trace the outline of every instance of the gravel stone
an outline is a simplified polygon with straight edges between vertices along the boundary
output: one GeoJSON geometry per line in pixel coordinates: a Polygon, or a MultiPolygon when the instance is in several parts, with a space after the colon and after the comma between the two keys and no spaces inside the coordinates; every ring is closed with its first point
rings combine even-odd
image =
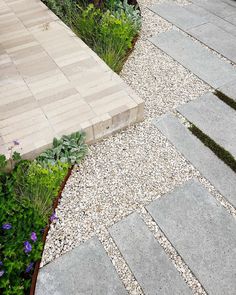
{"type": "MultiPolygon", "coordinates": [[[[64,189],[60,203],[56,211],[58,220],[51,225],[45,246],[41,266],[45,265],[95,235],[98,236],[129,293],[134,295],[143,293],[107,230],[108,227],[135,211],[141,212],[144,220],[150,228],[152,227],[156,237],[170,257],[190,287],[194,290],[195,294],[205,294],[200,284],[178,255],[171,245],[151,219],[144,207],[153,200],[171,191],[177,186],[194,177],[198,178],[231,213],[235,215],[235,211],[200,174],[167,140],[152,123],[152,119],[167,112],[172,112],[178,106],[196,98],[211,89],[211,88],[167,55],[150,43],[147,39],[154,35],[171,29],[172,25],[152,12],[147,7],[151,4],[164,2],[155,0],[140,0],[143,22],[141,34],[121,73],[121,77],[130,85],[145,102],[145,120],[141,123],[124,130],[89,147],[89,154],[83,163],[74,169],[64,189]]],[[[182,1],[175,1],[183,5],[188,2],[182,1]]]]}

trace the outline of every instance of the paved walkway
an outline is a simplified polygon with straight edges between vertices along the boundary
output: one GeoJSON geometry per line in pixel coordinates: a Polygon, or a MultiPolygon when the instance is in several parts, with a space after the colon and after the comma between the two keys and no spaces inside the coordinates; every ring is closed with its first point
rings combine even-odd
{"type": "MultiPolygon", "coordinates": [[[[201,294],[225,294],[234,295],[236,288],[236,258],[235,254],[236,244],[236,220],[204,186],[194,179],[177,188],[171,193],[161,197],[147,205],[145,209],[153,224],[161,229],[165,239],[173,246],[184,262],[184,266],[191,272],[202,289],[201,294]]],[[[236,47],[232,26],[235,30],[236,3],[232,0],[199,0],[188,6],[183,7],[171,2],[155,5],[151,9],[173,23],[181,29],[189,34],[194,31],[200,37],[194,36],[210,48],[206,48],[201,44],[192,40],[190,36],[178,31],[174,30],[153,37],[150,41],[214,88],[219,89],[233,100],[236,96],[235,89],[236,74],[234,54],[230,49],[236,47]],[[207,29],[213,30],[211,35],[207,29]],[[232,47],[228,47],[230,41],[232,47]],[[218,56],[216,52],[224,56],[218,56]],[[212,48],[215,52],[208,50],[212,48]]],[[[110,237],[115,243],[141,289],[140,294],[193,294],[194,288],[184,281],[182,272],[170,258],[171,254],[163,246],[159,239],[150,231],[150,227],[146,220],[137,213],[133,213],[108,229],[110,237]]],[[[72,294],[129,294],[120,283],[120,279],[114,271],[105,251],[96,236],[82,245],[42,268],[38,280],[36,294],[41,295],[47,293],[64,295],[63,289],[72,294]],[[102,269],[105,265],[108,272],[102,269]]],[[[186,127],[175,114],[167,114],[156,119],[152,122],[184,156],[217,189],[232,207],[236,208],[236,173],[222,161],[196,137],[186,127]]],[[[207,93],[193,101],[178,107],[177,111],[189,121],[193,123],[219,145],[229,152],[235,157],[236,135],[236,111],[212,93],[207,93]]]]}
{"type": "MultiPolygon", "coordinates": [[[[147,208],[149,212],[181,256],[203,285],[208,294],[234,294],[236,287],[236,257],[234,253],[236,246],[236,219],[220,206],[212,195],[196,181],[192,180],[168,195],[151,203],[147,208]]],[[[98,239],[94,238],[61,257],[43,268],[40,272],[37,284],[36,295],[52,294],[63,295],[68,294],[72,295],[107,294],[128,294],[122,285],[107,255],[98,239]]],[[[180,294],[193,294],[191,290],[185,283],[163,249],[138,214],[134,213],[109,229],[111,235],[145,294],[155,295],[180,294]]]]}
{"type": "Polygon", "coordinates": [[[78,38],[39,0],[0,0],[0,66],[0,154],[8,154],[8,148],[14,139],[20,142],[19,148],[22,155],[29,157],[33,157],[51,144],[53,137],[71,133],[83,129],[87,134],[87,141],[92,142],[138,121],[143,119],[143,102],[122,80],[105,65],[103,61],[78,38]]]}

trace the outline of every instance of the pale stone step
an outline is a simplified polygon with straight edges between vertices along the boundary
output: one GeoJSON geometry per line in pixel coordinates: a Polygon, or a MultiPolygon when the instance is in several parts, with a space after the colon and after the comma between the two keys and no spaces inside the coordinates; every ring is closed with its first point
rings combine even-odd
{"type": "Polygon", "coordinates": [[[182,258],[202,284],[208,294],[217,295],[234,295],[236,288],[236,223],[235,218],[228,213],[225,208],[218,204],[211,194],[196,181],[190,181],[170,194],[151,203],[147,208],[155,220],[182,258]]]}
{"type": "Polygon", "coordinates": [[[192,294],[192,292],[184,282],[177,270],[167,256],[163,249],[136,212],[110,228],[110,232],[118,247],[144,292],[144,294],[153,295],[159,294],[168,295],[175,295],[192,294]]]}

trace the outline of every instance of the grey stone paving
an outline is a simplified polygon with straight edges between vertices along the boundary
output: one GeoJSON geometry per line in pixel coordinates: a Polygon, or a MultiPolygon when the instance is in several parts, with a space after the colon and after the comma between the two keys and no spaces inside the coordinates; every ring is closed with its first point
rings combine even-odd
{"type": "Polygon", "coordinates": [[[236,26],[236,12],[235,14],[224,19],[227,20],[229,22],[230,22],[234,25],[236,26]]]}
{"type": "Polygon", "coordinates": [[[236,1],[234,0],[224,0],[222,1],[234,7],[236,7],[236,1]]]}
{"type": "Polygon", "coordinates": [[[183,125],[172,115],[166,115],[157,119],[153,122],[156,126],[170,141],[202,174],[205,177],[210,181],[217,190],[235,206],[236,206],[236,174],[214,154],[211,150],[204,146],[202,142],[197,138],[183,125]]]}
{"type": "Polygon", "coordinates": [[[141,286],[145,294],[153,295],[160,294],[166,295],[175,294],[192,294],[192,292],[184,282],[172,263],[168,258],[163,249],[137,213],[134,213],[116,224],[109,230],[112,236],[134,275],[141,286]]]}
{"type": "MultiPolygon", "coordinates": [[[[150,9],[159,15],[175,25],[188,33],[200,41],[224,56],[230,60],[236,63],[236,26],[233,25],[221,18],[220,18],[206,10],[194,4],[185,6],[181,6],[173,2],[167,2],[150,7],[150,9]]],[[[235,11],[236,14],[236,8],[232,7],[230,8],[235,11]]],[[[235,18],[235,14],[229,17],[231,18],[235,18]]]]}
{"type": "MultiPolygon", "coordinates": [[[[213,24],[209,23],[204,24],[188,30],[188,33],[200,41],[224,56],[235,63],[236,63],[236,37],[233,36],[222,29],[213,24]]],[[[235,29],[236,31],[236,27],[235,25],[235,29]]]]}
{"type": "Polygon", "coordinates": [[[211,93],[208,93],[195,100],[188,103],[182,105],[177,108],[178,111],[192,123],[195,125],[211,138],[218,144],[231,153],[236,160],[236,114],[235,110],[223,102],[211,93]]]}
{"type": "Polygon", "coordinates": [[[226,20],[217,16],[202,8],[194,4],[184,6],[186,7],[184,8],[192,13],[197,14],[197,15],[205,18],[206,22],[207,23],[211,23],[217,26],[227,32],[236,37],[236,30],[234,25],[226,20]]]}
{"type": "Polygon", "coordinates": [[[198,15],[187,10],[182,6],[180,6],[177,4],[173,2],[165,2],[167,3],[158,4],[150,7],[151,10],[175,25],[184,30],[198,26],[205,23],[206,22],[205,18],[198,15]]]}
{"type": "Polygon", "coordinates": [[[92,295],[90,294],[102,295],[106,294],[113,295],[122,295],[127,293],[124,287],[119,279],[117,274],[103,247],[97,238],[93,238],[61,257],[41,269],[38,278],[36,288],[36,295],[44,295],[48,294],[53,295],[92,295]]]}
{"type": "Polygon", "coordinates": [[[236,80],[234,80],[234,81],[223,86],[218,89],[220,91],[232,99],[236,102],[236,80]]]}
{"type": "Polygon", "coordinates": [[[201,79],[213,87],[217,88],[236,79],[236,70],[234,67],[210,52],[207,49],[203,48],[201,44],[195,42],[188,37],[181,33],[174,30],[172,30],[167,32],[159,34],[159,35],[150,39],[151,42],[169,55],[180,63],[185,67],[191,71],[201,79]]]}
{"type": "Polygon", "coordinates": [[[201,7],[222,18],[227,17],[233,14],[234,14],[234,10],[233,10],[231,5],[227,4],[227,3],[220,0],[192,0],[190,1],[201,7]]]}
{"type": "Polygon", "coordinates": [[[236,285],[236,220],[223,207],[219,205],[206,189],[196,182],[191,181],[186,184],[165,197],[157,199],[147,207],[148,210],[181,256],[193,272],[203,285],[203,286],[209,294],[218,295],[226,294],[231,295],[235,295],[236,285]]]}

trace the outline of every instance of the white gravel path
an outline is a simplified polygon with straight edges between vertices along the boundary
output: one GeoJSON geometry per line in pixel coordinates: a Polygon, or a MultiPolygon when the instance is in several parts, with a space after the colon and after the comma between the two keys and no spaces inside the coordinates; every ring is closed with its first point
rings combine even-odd
{"type": "MultiPolygon", "coordinates": [[[[99,237],[118,272],[123,282],[130,294],[144,294],[129,269],[106,229],[132,212],[138,210],[146,223],[154,231],[155,235],[189,286],[193,289],[195,294],[204,294],[204,290],[167,240],[150,218],[144,208],[146,204],[172,190],[177,186],[194,177],[198,177],[229,210],[234,213],[233,209],[222,198],[179,153],[162,135],[151,123],[153,118],[170,111],[174,111],[177,106],[195,98],[210,90],[210,87],[157,48],[146,39],[155,34],[168,30],[173,26],[147,9],[148,5],[159,2],[155,0],[139,0],[142,9],[143,25],[141,35],[121,74],[122,78],[136,91],[145,102],[145,121],[89,147],[89,156],[80,166],[75,168],[65,187],[57,212],[59,220],[52,225],[48,235],[43,257],[42,266],[75,247],[95,234],[99,237]]],[[[176,1],[183,4],[187,1],[176,1]]]]}

